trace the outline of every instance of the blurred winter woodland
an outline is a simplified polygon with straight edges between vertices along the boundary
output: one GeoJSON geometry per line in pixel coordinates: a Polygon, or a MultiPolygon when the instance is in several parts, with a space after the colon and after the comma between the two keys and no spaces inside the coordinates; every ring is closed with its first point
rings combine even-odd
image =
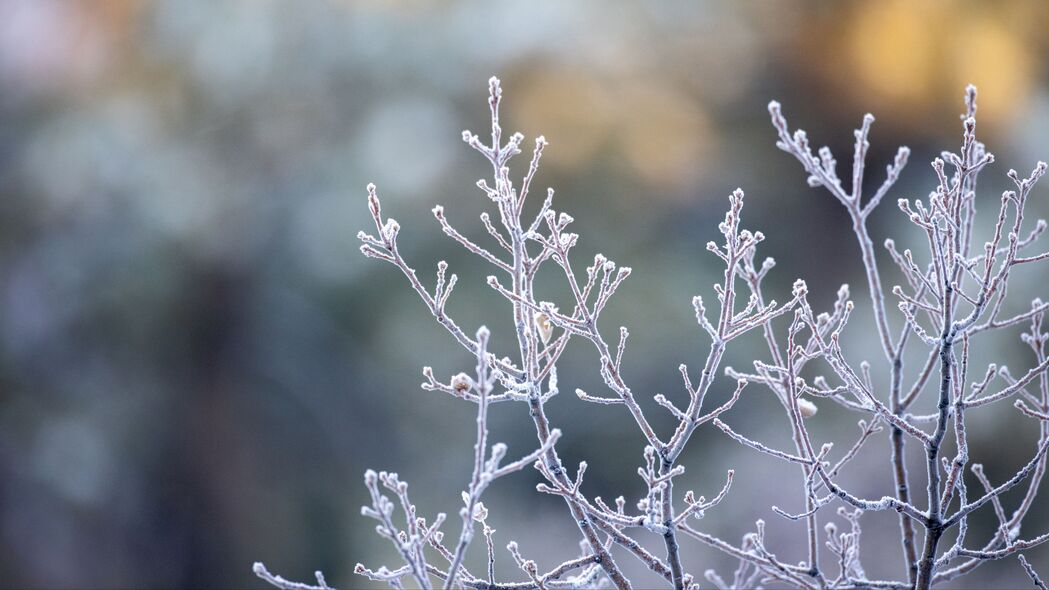
{"type": "MultiPolygon", "coordinates": [[[[256,559],[288,578],[308,581],[316,568],[337,588],[362,587],[352,565],[396,562],[359,507],[371,502],[360,476],[368,466],[397,472],[410,482],[421,514],[453,511],[472,473],[475,406],[419,388],[423,365],[446,377],[470,368],[476,359],[455,347],[394,269],[361,258],[355,232],[370,225],[364,185],[380,184],[384,205],[412,235],[399,246],[421,273],[443,258],[461,276],[448,312],[492,328],[494,347],[512,347],[504,300],[484,283],[485,265],[443,234],[429,212],[437,202],[467,221],[490,204],[472,185],[489,167],[458,140],[462,129],[486,129],[478,90],[496,72],[509,92],[503,127],[549,138],[536,187],[557,187],[559,210],[575,215],[581,253],[601,252],[634,270],[603,313],[632,331],[623,369],[650,394],[680,395],[679,362],[698,367],[709,343],[694,323],[690,299],[721,278],[722,265],[704,249],[724,217],[725,197],[738,185],[747,191],[746,227],[766,234],[763,250],[779,262],[765,284],[770,293],[789,294],[794,277],[805,279],[814,309],[829,309],[841,282],[853,285],[855,326],[875,326],[848,213],[822,190],[807,188],[795,160],[776,148],[765,105],[775,97],[818,145],[829,144],[846,167],[856,125],[866,111],[877,114],[867,161],[880,172],[902,144],[912,147],[911,163],[868,225],[876,246],[892,234],[901,250],[924,245],[894,199],[925,198],[937,185],[929,160],[959,145],[960,93],[969,81],[980,86],[980,136],[999,159],[982,174],[977,209],[992,216],[1012,166],[1026,173],[1049,154],[1049,8],[1042,2],[688,3],[533,2],[131,1],[0,0],[0,454],[0,581],[15,587],[264,587],[250,570],[256,559]]],[[[717,428],[699,428],[679,463],[709,498],[735,468],[731,494],[701,522],[705,531],[736,542],[763,517],[767,541],[787,564],[805,560],[804,523],[785,520],[768,508],[805,509],[770,482],[797,481],[799,469],[740,446],[717,428]]],[[[556,446],[570,469],[586,458],[589,495],[645,494],[635,469],[644,438],[628,414],[560,394],[546,405],[565,433],[556,446]]],[[[578,534],[561,499],[534,492],[541,476],[529,469],[503,477],[484,494],[496,536],[512,533],[523,554],[547,569],[578,550],[578,534]]],[[[1004,482],[1030,459],[1038,425],[1005,402],[970,414],[969,450],[993,482],[1004,482]]],[[[731,426],[776,448],[791,448],[790,433],[764,391],[752,386],[732,409],[731,426]]],[[[864,498],[892,493],[888,438],[883,432],[864,446],[839,481],[864,498]]],[[[897,519],[864,519],[865,566],[871,579],[901,577],[897,519]]],[[[536,449],[534,427],[518,404],[496,404],[488,417],[492,440],[506,442],[513,460],[536,449]]],[[[984,347],[971,361],[975,375],[993,360],[1021,375],[1033,362],[1015,330],[983,334],[984,347]]],[[[558,364],[564,390],[603,391],[592,348],[573,341],[558,364]]],[[[990,563],[946,587],[1025,587],[1031,582],[1011,558],[990,563]]],[[[856,415],[824,401],[810,427],[820,440],[855,438],[856,415]]],[[[844,330],[841,341],[853,362],[885,363],[875,330],[844,330]]],[[[1045,269],[1026,264],[1011,276],[1010,292],[1045,295],[1045,269]]],[[[743,368],[768,350],[752,334],[733,343],[722,364],[743,368]]],[[[735,561],[695,544],[684,566],[690,571],[732,568],[735,561]]],[[[1048,504],[1040,502],[1027,515],[1024,538],[1049,529],[1048,504]]],[[[973,540],[995,531],[996,517],[984,509],[969,520],[973,540]]],[[[1027,220],[1049,217],[1045,186],[1031,193],[1027,220]]],[[[1044,545],[1026,554],[1044,576],[1049,559],[1044,545]]],[[[724,403],[734,388],[721,382],[707,403],[724,403]]],[[[497,571],[516,571],[511,556],[500,551],[497,571]]],[[[923,470],[923,455],[911,444],[912,470],[923,470]]],[[[483,572],[478,553],[466,565],[483,572]]],[[[1023,491],[1002,498],[1015,507],[1023,491]]],[[[646,394],[646,413],[660,410],[646,394]]]]}

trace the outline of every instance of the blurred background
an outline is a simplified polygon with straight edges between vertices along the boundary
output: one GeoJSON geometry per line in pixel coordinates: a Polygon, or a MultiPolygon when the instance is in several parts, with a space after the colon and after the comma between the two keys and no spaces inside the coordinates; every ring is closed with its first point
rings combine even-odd
{"type": "MultiPolygon", "coordinates": [[[[446,377],[473,365],[426,313],[395,268],[361,257],[354,234],[370,225],[363,186],[377,182],[386,212],[402,222],[401,249],[429,285],[435,263],[444,258],[462,278],[448,308],[468,333],[487,323],[502,354],[512,352],[507,306],[483,284],[489,269],[445,238],[429,213],[437,202],[466,235],[485,236],[476,216],[492,204],[473,187],[487,165],[460,141],[460,130],[487,131],[486,80],[495,73],[504,79],[504,129],[550,140],[537,184],[558,189],[556,207],[577,217],[579,262],[599,251],[636,270],[604,315],[604,330],[631,327],[625,373],[662,433],[672,426],[650,396],[684,397],[676,366],[687,361],[697,372],[707,347],[689,306],[694,293],[712,299],[718,263],[706,250],[734,187],[747,190],[744,226],[767,234],[763,254],[778,258],[766,292],[784,301],[795,277],[807,279],[813,302],[827,307],[840,283],[850,282],[860,310],[845,337],[854,362],[869,358],[882,386],[886,368],[874,338],[859,254],[845,212],[827,193],[809,188],[796,161],[776,149],[765,105],[778,98],[791,123],[835,150],[843,170],[851,160],[852,131],[866,111],[875,113],[868,181],[875,187],[900,143],[915,151],[900,183],[871,221],[876,244],[889,236],[921,253],[921,238],[894,206],[896,197],[924,198],[934,185],[930,157],[959,145],[963,86],[978,84],[980,133],[999,161],[982,176],[982,211],[995,210],[1010,166],[1025,172],[1049,155],[1049,10],[1043,2],[662,3],[427,1],[130,1],[0,0],[0,586],[32,588],[262,588],[250,569],[256,559],[289,578],[307,581],[318,568],[336,588],[370,587],[351,573],[354,563],[396,565],[396,554],[358,511],[367,496],[360,477],[368,467],[400,472],[423,514],[456,513],[471,469],[474,406],[418,389],[424,364],[446,377]]],[[[728,500],[695,526],[736,543],[764,517],[772,549],[786,562],[802,560],[801,524],[777,518],[768,506],[802,510],[799,471],[738,446],[708,427],[693,438],[679,487],[712,496],[731,467],[738,475],[728,500]]],[[[585,405],[569,393],[549,402],[550,420],[566,432],[558,448],[568,465],[589,461],[585,493],[637,501],[642,438],[622,408],[585,405]]],[[[529,470],[499,481],[485,496],[498,548],[513,538],[544,569],[575,555],[578,535],[561,501],[534,493],[537,474],[529,470]]],[[[1033,453],[1037,427],[1006,404],[972,416],[971,456],[1002,482],[1033,453]]],[[[773,446],[789,447],[787,419],[770,394],[753,385],[725,421],[773,446]]],[[[864,515],[865,568],[872,578],[902,577],[896,515],[864,515]]],[[[891,492],[887,436],[879,435],[841,476],[855,494],[878,497],[891,492]]],[[[974,344],[976,373],[992,359],[1021,374],[1034,363],[1016,328],[974,344]]],[[[501,404],[492,409],[492,437],[520,456],[535,446],[525,407],[501,404]]],[[[577,341],[561,363],[561,390],[603,394],[592,348],[577,341]]],[[[817,441],[835,440],[839,454],[855,440],[857,416],[824,404],[810,423],[817,441]]],[[[1028,583],[1015,559],[990,564],[950,588],[1023,587],[1028,583]]],[[[711,566],[728,576],[736,564],[708,548],[685,539],[686,567],[698,575],[711,566]]],[[[1043,269],[1018,272],[1009,311],[1023,310],[1034,295],[1047,296],[1043,269]]],[[[766,354],[757,338],[736,342],[724,364],[743,368],[766,354]]],[[[1026,538],[1049,530],[1049,507],[1042,500],[1027,519],[1026,538]]],[[[995,523],[986,510],[972,521],[970,546],[982,545],[995,523]]],[[[1049,191],[1037,189],[1027,216],[1046,217],[1049,191]]],[[[620,560],[641,586],[657,583],[624,555],[620,560]]],[[[1049,550],[1042,547],[1027,556],[1049,575],[1049,550]]],[[[708,403],[725,400],[734,384],[721,378],[708,403]]],[[[524,579],[501,551],[500,577],[524,579]]],[[[890,287],[902,278],[883,265],[890,287]]]]}

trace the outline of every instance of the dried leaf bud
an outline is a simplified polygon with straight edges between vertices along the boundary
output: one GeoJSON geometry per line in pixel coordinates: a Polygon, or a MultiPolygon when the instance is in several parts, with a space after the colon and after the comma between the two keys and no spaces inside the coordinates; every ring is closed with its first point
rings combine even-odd
{"type": "Polygon", "coordinates": [[[806,399],[798,399],[797,401],[799,412],[803,418],[810,418],[817,414],[818,408],[814,403],[806,399]]]}
{"type": "Polygon", "coordinates": [[[473,513],[472,517],[474,521],[483,522],[487,519],[488,515],[488,510],[481,501],[475,504],[473,513]]]}
{"type": "Polygon", "coordinates": [[[554,327],[548,315],[542,312],[536,312],[534,316],[534,321],[541,340],[546,345],[551,339],[554,327]]]}
{"type": "Polygon", "coordinates": [[[798,278],[793,285],[793,295],[798,298],[807,294],[807,286],[804,280],[798,278]]]}
{"type": "Polygon", "coordinates": [[[471,377],[464,373],[459,373],[451,378],[451,386],[457,395],[464,396],[473,386],[473,381],[471,377]]]}

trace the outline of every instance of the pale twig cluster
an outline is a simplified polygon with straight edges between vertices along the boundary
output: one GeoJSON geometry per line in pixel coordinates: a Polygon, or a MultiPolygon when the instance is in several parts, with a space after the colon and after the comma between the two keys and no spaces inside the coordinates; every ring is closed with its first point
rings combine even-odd
{"type": "MultiPolygon", "coordinates": [[[[1019,532],[1045,474],[1049,432],[1049,364],[1043,320],[1049,305],[1035,298],[1027,312],[1005,316],[1007,286],[1014,267],[1046,259],[1049,254],[1026,254],[1046,228],[1040,219],[1031,231],[1024,228],[1024,208],[1046,165],[1040,162],[1028,176],[1009,171],[1015,189],[1003,193],[989,241],[975,251],[977,175],[995,159],[976,138],[976,90],[967,89],[961,150],[933,160],[937,188],[926,201],[899,199],[899,206],[927,245],[925,253],[899,252],[891,239],[884,245],[903,282],[886,292],[866,221],[891,189],[908,161],[909,151],[901,147],[878,189],[867,199],[862,192],[872,115],[856,131],[850,189],[845,189],[830,149],[813,150],[804,131],[791,132],[777,102],[768,106],[781,148],[801,162],[811,186],[824,188],[845,207],[857,236],[883,360],[853,364],[841,347],[854,307],[847,286],[842,286],[831,309],[819,314],[809,304],[805,282],[798,280],[783,304],[767,298],[763,284],[775,261],[756,262],[756,250],[764,235],[741,228],[744,192],[732,192],[718,241],[706,246],[725,266],[712,306],[694,297],[695,319],[711,342],[698,374],[683,364],[679,368],[688,400],[682,406],[659,394],[652,399],[677,422],[671,432],[659,433],[648,420],[622,369],[629,331],[623,326],[610,341],[598,327],[607,303],[631,272],[599,254],[583,269],[574,268],[569,257],[579,238],[568,229],[573,217],[554,210],[550,188],[534,217],[524,211],[547,141],[537,137],[525,176],[515,185],[507,163],[522,150],[523,135],[515,133],[504,141],[499,115],[502,92],[498,78],[490,81],[491,140],[464,131],[463,139],[492,165],[492,179],[476,183],[496,211],[479,215],[493,245],[487,249],[455,229],[439,205],[432,211],[445,234],[496,269],[486,283],[506,300],[515,326],[516,350],[509,357],[492,353],[484,326],[471,337],[447,313],[446,304],[459,278],[439,261],[432,292],[398,251],[399,223],[383,215],[374,184],[367,191],[376,234],[359,233],[364,255],[396,265],[440,325],[477,359],[475,376],[460,373],[444,380],[425,367],[423,389],[446,393],[477,405],[473,473],[462,494],[461,525],[453,543],[444,542],[445,513],[430,520],[418,514],[398,474],[367,472],[364,479],[373,500],[361,512],[377,521],[376,532],[395,546],[403,565],[373,570],[358,564],[354,572],[394,587],[498,589],[632,587],[612,553],[634,559],[674,588],[699,588],[701,580],[682,565],[682,539],[689,538],[738,560],[739,566],[729,578],[707,569],[701,577],[718,589],[746,589],[772,584],[809,589],[856,588],[924,589],[967,573],[988,560],[1006,557],[1049,540],[1049,533],[1024,539],[1019,532]],[[802,511],[794,513],[772,506],[783,519],[805,522],[805,561],[786,564],[767,543],[762,519],[737,545],[702,531],[694,523],[730,493],[733,470],[709,500],[690,491],[675,495],[686,469],[678,462],[697,428],[708,423],[745,447],[798,466],[802,511]],[[647,490],[630,508],[622,495],[610,504],[583,491],[586,461],[570,472],[556,452],[560,431],[554,428],[545,403],[558,393],[557,362],[574,338],[592,346],[607,393],[575,392],[582,402],[624,408],[646,439],[637,471],[647,490]],[[521,571],[512,582],[495,576],[496,542],[481,495],[495,479],[531,465],[543,478],[536,490],[562,499],[580,535],[580,554],[543,569],[512,541],[505,547],[521,571]],[[994,484],[968,455],[966,412],[1006,399],[1040,426],[1031,459],[1009,479],[994,484]],[[778,449],[737,432],[723,419],[749,384],[769,389],[784,409],[793,448],[778,449]],[[900,580],[870,580],[863,567],[861,515],[881,511],[898,512],[902,555],[900,580]],[[871,438],[887,429],[893,446],[889,462],[895,485],[884,498],[861,498],[838,483],[837,476],[871,438]],[[1023,339],[1034,353],[1034,366],[1019,377],[993,364],[976,379],[969,376],[969,360],[978,334],[1027,324],[1023,339]],[[506,445],[488,443],[487,408],[498,401],[526,403],[536,432],[537,450],[505,465],[506,445]],[[821,399],[860,414],[858,437],[838,457],[831,442],[815,442],[805,422],[814,419],[821,399]],[[726,350],[734,340],[750,332],[761,335],[769,356],[745,372],[721,365],[726,350]],[[572,296],[560,305],[535,298],[539,268],[553,265],[572,296]],[[984,506],[993,510],[1000,524],[991,538],[969,545],[967,517],[984,506]],[[473,572],[463,564],[479,523],[485,539],[486,572],[473,572]],[[705,401],[720,373],[734,382],[729,401],[711,409],[705,401]],[[908,474],[904,451],[909,440],[926,455],[924,474],[908,474]],[[925,361],[915,370],[904,370],[907,347],[923,349],[925,361]],[[1008,515],[1002,495],[1019,486],[1026,486],[1021,502],[1008,515]],[[914,402],[934,391],[936,413],[916,414],[914,402]],[[639,541],[647,533],[661,539],[662,551],[652,552],[639,541]],[[981,492],[970,498],[967,467],[981,492]],[[896,298],[899,317],[889,314],[889,296],[896,298]],[[947,531],[954,531],[950,546],[942,546],[947,531]],[[953,442],[954,457],[946,456],[946,442],[953,442]],[[924,483],[925,497],[910,493],[924,483]],[[836,503],[838,509],[828,518],[825,508],[836,503]]],[[[328,590],[319,572],[316,586],[289,582],[256,563],[256,573],[272,585],[289,590],[328,590]]],[[[1022,555],[1019,561],[1038,587],[1045,587],[1022,555]]]]}

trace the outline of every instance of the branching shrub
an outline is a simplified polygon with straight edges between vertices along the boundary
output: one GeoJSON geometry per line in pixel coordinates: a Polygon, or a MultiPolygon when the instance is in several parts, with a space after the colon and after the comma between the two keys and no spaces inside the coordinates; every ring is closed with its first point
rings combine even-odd
{"type": "MultiPolygon", "coordinates": [[[[398,250],[399,224],[383,214],[374,184],[367,191],[376,234],[359,233],[363,254],[398,267],[440,325],[477,359],[475,372],[441,379],[426,367],[423,389],[447,393],[477,406],[473,474],[464,492],[457,535],[444,535],[445,514],[430,519],[418,514],[398,474],[368,471],[364,478],[372,500],[362,513],[378,522],[377,533],[394,544],[404,564],[394,568],[356,566],[355,573],[395,587],[497,589],[631,587],[612,552],[638,560],[674,588],[699,588],[699,580],[682,566],[680,538],[686,536],[740,561],[730,579],[708,569],[703,575],[714,588],[755,588],[770,584],[802,588],[855,588],[924,589],[966,574],[988,560],[1006,557],[1049,540],[1049,534],[1022,538],[1020,525],[1032,506],[1045,471],[1049,432],[1049,366],[1043,322],[1049,304],[1035,298],[1023,314],[1003,315],[1012,269],[1049,258],[1049,254],[1027,254],[1047,227],[1043,220],[1026,229],[1023,209],[1047,165],[1040,161],[1029,175],[1007,172],[1016,189],[1002,193],[989,242],[975,247],[977,176],[995,159],[976,138],[976,89],[967,88],[961,149],[933,160],[936,188],[925,201],[900,199],[897,205],[927,244],[927,252],[898,251],[891,239],[883,245],[905,282],[886,291],[867,221],[906,166],[909,150],[900,148],[879,189],[867,199],[862,193],[872,115],[856,130],[850,189],[844,186],[829,148],[813,151],[804,130],[791,132],[777,102],[768,105],[780,148],[800,161],[810,186],[824,188],[847,209],[859,245],[883,362],[852,364],[842,350],[840,338],[854,308],[847,286],[841,287],[832,309],[819,314],[809,304],[805,282],[797,281],[781,303],[767,298],[762,282],[775,264],[770,257],[756,263],[763,234],[741,228],[744,192],[734,191],[719,229],[722,239],[706,246],[725,266],[711,304],[694,297],[695,318],[711,342],[700,371],[679,366],[688,397],[685,408],[658,394],[654,400],[678,422],[672,432],[658,433],[647,419],[621,370],[628,337],[625,326],[609,341],[598,325],[607,303],[631,271],[598,254],[584,270],[573,268],[568,257],[579,236],[567,230],[573,217],[553,209],[550,189],[534,219],[523,215],[546,142],[538,136],[522,182],[512,182],[508,161],[522,151],[523,136],[517,132],[504,141],[499,115],[502,88],[495,77],[490,81],[491,143],[465,131],[462,139],[491,163],[493,179],[476,183],[496,211],[479,216],[494,245],[486,249],[455,230],[439,205],[432,212],[446,235],[496,268],[486,282],[508,302],[518,345],[511,358],[489,350],[487,328],[466,332],[444,309],[458,279],[443,261],[437,264],[435,288],[428,289],[398,250]],[[805,522],[806,560],[799,564],[783,563],[766,544],[763,521],[737,545],[695,529],[693,518],[716,506],[729,493],[733,471],[709,500],[690,491],[675,494],[685,468],[678,463],[697,427],[714,427],[746,447],[796,465],[805,509],[797,515],[772,507],[783,518],[805,522]],[[572,339],[585,341],[596,350],[597,368],[610,393],[575,392],[582,402],[623,407],[647,440],[639,470],[648,490],[630,509],[622,496],[612,506],[580,490],[587,464],[569,470],[556,452],[559,433],[544,404],[558,392],[557,362],[572,339]],[[506,547],[524,574],[521,582],[494,579],[495,544],[481,495],[499,476],[531,466],[545,478],[537,491],[561,497],[581,536],[581,553],[550,569],[542,569],[511,543],[506,547]],[[1005,399],[1040,424],[1030,460],[1006,481],[992,482],[968,455],[966,420],[968,413],[1005,399]],[[742,435],[722,419],[747,387],[768,388],[789,417],[793,448],[777,449],[742,435]],[[886,430],[891,441],[894,493],[878,499],[863,499],[838,484],[835,477],[869,439],[886,430]],[[900,580],[871,580],[864,572],[859,516],[867,512],[897,513],[903,561],[900,580]],[[491,403],[527,403],[539,448],[522,458],[507,463],[504,444],[489,445],[487,414],[491,403]],[[1033,367],[1018,376],[993,364],[970,376],[969,356],[983,333],[1027,326],[1021,337],[1034,353],[1033,367]],[[805,424],[818,412],[815,400],[838,404],[862,416],[860,436],[841,452],[812,438],[805,424]],[[747,332],[761,333],[769,353],[746,372],[720,366],[727,347],[747,332]],[[537,270],[551,264],[559,268],[572,297],[560,305],[535,299],[537,270]],[[993,510],[999,524],[991,539],[969,539],[967,518],[978,509],[993,510]],[[479,527],[486,541],[487,572],[471,572],[462,563],[479,527]],[[735,392],[725,404],[711,409],[704,401],[720,373],[734,381],[735,392]],[[920,446],[926,458],[923,474],[909,474],[903,459],[907,443],[920,446]],[[1017,486],[1026,486],[1019,504],[1008,513],[1001,495],[1017,486]],[[910,410],[921,396],[936,398],[935,413],[923,416],[910,410]],[[915,369],[904,366],[907,347],[923,349],[925,361],[915,369]],[[646,549],[637,539],[648,533],[662,539],[659,555],[646,549]],[[825,509],[833,504],[846,527],[840,532],[825,509]],[[875,387],[874,370],[887,372],[887,388],[875,387]],[[981,491],[971,498],[966,481],[968,469],[981,491]],[[948,457],[943,444],[953,436],[954,457],[948,457]]],[[[288,582],[256,563],[256,574],[279,588],[302,590],[329,588],[318,572],[317,586],[288,582]]],[[[1045,588],[1022,555],[1019,561],[1037,586],[1045,588]]]]}

